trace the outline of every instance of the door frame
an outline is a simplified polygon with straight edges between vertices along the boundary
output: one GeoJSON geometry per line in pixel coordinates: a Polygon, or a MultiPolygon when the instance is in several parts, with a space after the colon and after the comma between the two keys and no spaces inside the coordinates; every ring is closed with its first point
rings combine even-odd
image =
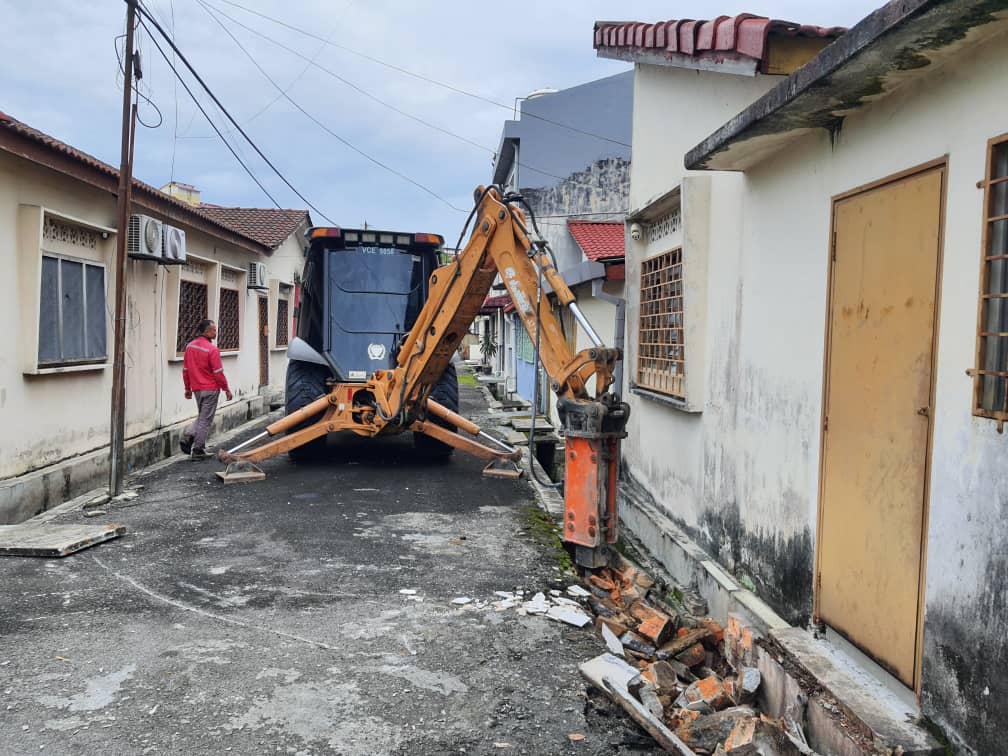
{"type": "MultiPolygon", "coordinates": [[[[935,307],[932,325],[931,370],[928,423],[924,465],[924,481],[920,565],[918,580],[917,625],[915,633],[914,692],[919,700],[921,693],[921,674],[923,643],[923,624],[928,542],[936,392],[940,326],[948,179],[948,154],[835,195],[831,196],[829,232],[827,247],[827,294],[824,333],[823,376],[821,403],[816,535],[813,592],[813,622],[820,626],[821,548],[826,450],[826,417],[828,405],[832,341],[832,325],[834,290],[834,249],[837,205],[844,200],[930,171],[941,170],[942,176],[939,205],[937,262],[935,292],[935,307]]],[[[871,658],[870,652],[857,645],[859,649],[871,658]]]]}

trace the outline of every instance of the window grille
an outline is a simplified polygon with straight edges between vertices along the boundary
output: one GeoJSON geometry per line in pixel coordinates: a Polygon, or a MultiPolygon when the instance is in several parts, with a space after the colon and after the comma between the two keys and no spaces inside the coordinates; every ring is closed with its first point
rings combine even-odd
{"type": "Polygon", "coordinates": [[[655,243],[668,236],[670,236],[678,232],[681,226],[681,208],[676,208],[658,219],[654,222],[647,226],[648,240],[649,243],[655,243]]]}
{"type": "Polygon", "coordinates": [[[641,276],[637,379],[638,386],[684,399],[685,360],[684,345],[682,279],[682,249],[677,249],[642,261],[641,276]]]}
{"type": "Polygon", "coordinates": [[[239,293],[236,289],[222,288],[220,294],[218,325],[218,348],[223,351],[233,351],[240,349],[240,320],[239,293]]]}
{"type": "Polygon", "coordinates": [[[516,316],[514,319],[516,333],[517,349],[518,358],[527,363],[533,363],[535,360],[534,342],[527,332],[521,319],[516,316]]]}
{"type": "Polygon", "coordinates": [[[980,298],[980,317],[978,327],[978,364],[975,373],[976,387],[975,414],[999,420],[999,431],[1008,416],[1008,137],[1002,137],[1000,141],[991,141],[988,158],[988,173],[985,191],[984,241],[980,298]]]}
{"type": "Polygon", "coordinates": [[[47,255],[42,255],[39,321],[38,360],[39,366],[46,366],[105,362],[107,355],[106,294],[104,266],[47,255]]]}
{"type": "Polygon", "coordinates": [[[200,321],[208,317],[208,289],[207,284],[183,280],[180,284],[178,322],[177,331],[176,350],[179,354],[183,353],[187,345],[196,335],[196,329],[200,321]]]}
{"type": "Polygon", "coordinates": [[[276,346],[288,346],[289,320],[289,301],[286,299],[278,299],[277,306],[276,331],[276,346]]]}

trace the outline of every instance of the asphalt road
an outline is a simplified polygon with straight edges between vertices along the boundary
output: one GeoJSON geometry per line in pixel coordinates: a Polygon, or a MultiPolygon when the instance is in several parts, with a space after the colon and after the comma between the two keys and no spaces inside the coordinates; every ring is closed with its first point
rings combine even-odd
{"type": "MultiPolygon", "coordinates": [[[[481,462],[458,454],[446,465],[417,462],[408,435],[386,440],[332,439],[326,460],[296,467],[284,457],[266,462],[266,482],[225,487],[213,477],[217,462],[180,462],[143,478],[141,497],[92,521],[124,523],[127,536],[60,560],[3,557],[0,567],[0,754],[260,754],[628,754],[653,752],[651,742],[578,677],[577,665],[605,649],[591,629],[579,630],[538,617],[450,603],[459,596],[492,601],[494,591],[520,588],[532,592],[570,584],[571,576],[561,574],[556,550],[540,541],[529,524],[533,498],[526,482],[482,479],[481,462]],[[421,602],[399,592],[414,589],[421,602]]],[[[475,390],[463,389],[463,412],[478,417],[484,409],[475,390]]],[[[83,522],[77,512],[60,521],[83,522]]]]}

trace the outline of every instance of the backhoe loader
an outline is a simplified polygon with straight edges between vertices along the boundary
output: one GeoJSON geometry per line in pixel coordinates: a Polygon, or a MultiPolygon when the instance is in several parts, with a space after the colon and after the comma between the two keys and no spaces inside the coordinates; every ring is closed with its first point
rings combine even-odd
{"type": "Polygon", "coordinates": [[[362,243],[361,232],[333,228],[313,229],[303,278],[306,297],[341,297],[324,307],[321,321],[301,308],[297,334],[289,351],[296,385],[313,364],[317,372],[306,391],[320,394],[309,401],[302,390],[293,405],[288,391],[288,414],[248,441],[220,454],[230,469],[300,449],[339,430],[372,437],[412,431],[420,448],[422,439],[448,450],[455,448],[491,461],[485,472],[489,477],[520,458],[520,451],[499,441],[440,401],[446,382],[455,382],[451,360],[499,274],[551,380],[566,442],[563,539],[574,546],[575,562],[590,569],[607,564],[609,546],[617,540],[616,485],[621,441],[630,410],[611,390],[619,350],[606,346],[578,307],[575,297],[558,273],[551,252],[536,230],[534,215],[521,198],[494,186],[476,188],[474,206],[462,234],[475,219],[469,241],[450,263],[433,268],[423,244],[440,240],[422,235],[405,238],[397,251],[395,234],[388,234],[388,246],[382,247],[382,232],[374,232],[375,243],[362,243]],[[584,330],[594,346],[572,354],[559,321],[553,314],[548,296],[550,290],[584,330]],[[406,297],[382,313],[381,297],[406,297]]]}

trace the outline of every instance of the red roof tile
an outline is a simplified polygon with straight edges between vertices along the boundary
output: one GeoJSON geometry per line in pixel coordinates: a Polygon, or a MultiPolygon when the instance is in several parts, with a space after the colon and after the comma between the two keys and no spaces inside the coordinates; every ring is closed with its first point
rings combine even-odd
{"type": "Polygon", "coordinates": [[[502,294],[504,295],[492,296],[487,296],[481,308],[481,312],[486,311],[505,308],[511,304],[511,299],[509,294],[502,294]]]}
{"type": "Polygon", "coordinates": [[[847,30],[843,27],[816,27],[747,14],[734,16],[719,16],[712,20],[675,19],[656,23],[596,21],[594,33],[594,49],[623,48],[667,53],[670,58],[675,55],[709,59],[719,62],[730,57],[740,57],[758,62],[762,71],[766,63],[766,42],[770,35],[810,37],[828,39],[838,37],[847,30]]]}
{"type": "Polygon", "coordinates": [[[311,223],[307,210],[264,208],[219,207],[215,205],[202,205],[198,208],[205,214],[238,233],[251,238],[272,250],[278,247],[305,222],[311,223]]]}
{"type": "MultiPolygon", "coordinates": [[[[196,207],[173,197],[146,183],[134,178],[132,191],[141,193],[156,200],[163,207],[197,218],[211,228],[216,228],[231,234],[236,234],[256,246],[261,251],[262,246],[268,250],[275,249],[283,239],[275,244],[269,243],[279,231],[270,233],[259,226],[268,218],[263,215],[258,223],[234,224],[221,213],[213,213],[202,207],[196,207]]],[[[52,152],[60,155],[118,181],[119,175],[118,169],[49,135],[37,130],[0,111],[0,128],[24,138],[52,152]]],[[[255,210],[251,213],[280,213],[285,220],[281,225],[279,216],[272,219],[278,227],[288,228],[289,214],[297,214],[299,219],[308,215],[306,210],[255,210]]]]}
{"type": "Polygon", "coordinates": [[[624,258],[624,224],[620,222],[592,222],[568,220],[567,224],[569,231],[588,259],[592,261],[606,261],[624,258]]]}

